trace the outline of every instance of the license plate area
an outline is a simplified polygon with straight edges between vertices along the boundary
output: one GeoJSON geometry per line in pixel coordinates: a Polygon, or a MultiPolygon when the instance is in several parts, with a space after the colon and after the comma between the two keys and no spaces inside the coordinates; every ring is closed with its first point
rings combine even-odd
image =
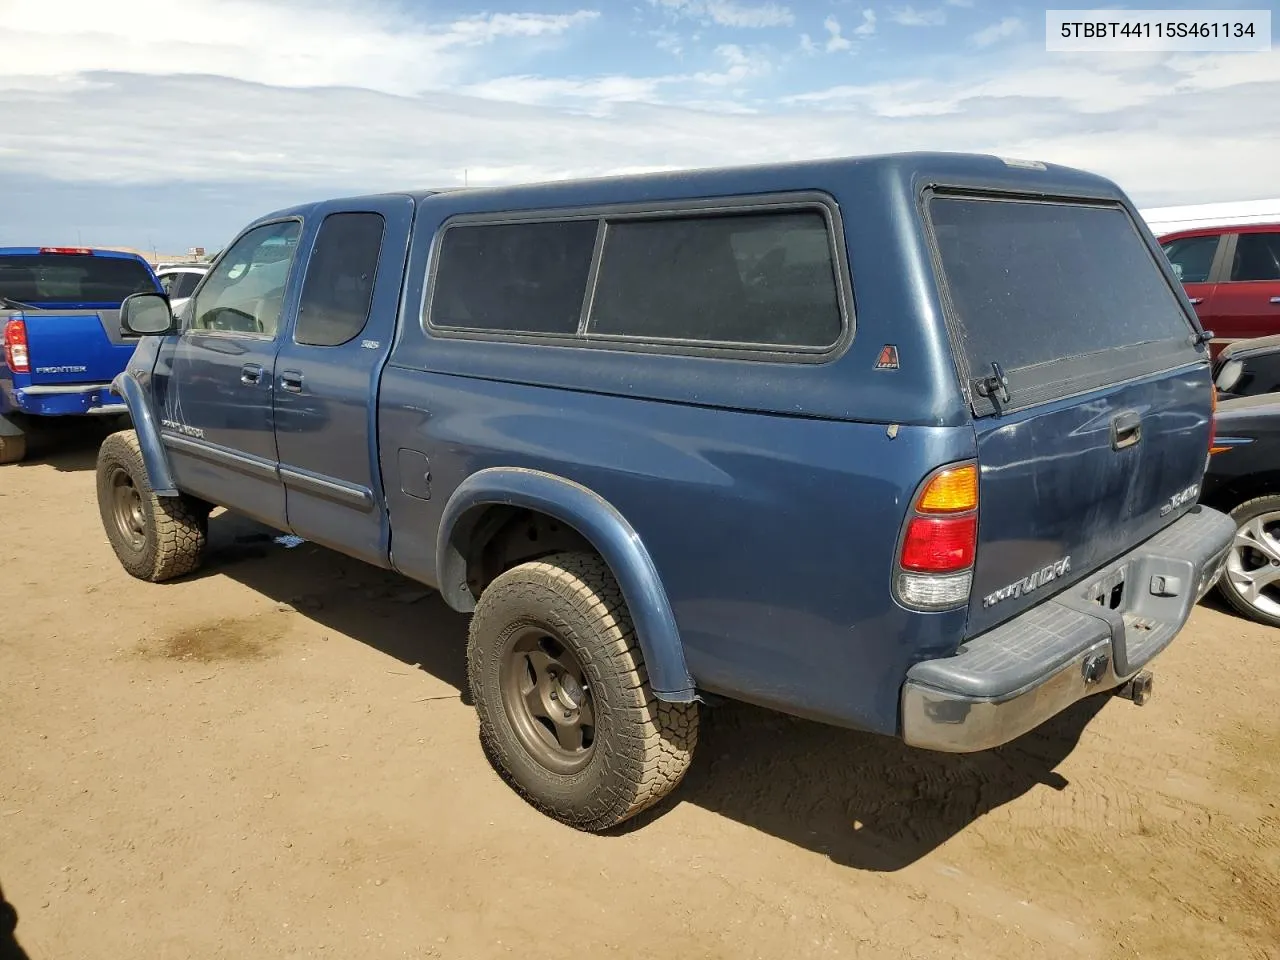
{"type": "Polygon", "coordinates": [[[1088,601],[1106,610],[1119,612],[1123,610],[1129,569],[1127,562],[1109,573],[1104,577],[1089,584],[1084,594],[1088,601]]]}

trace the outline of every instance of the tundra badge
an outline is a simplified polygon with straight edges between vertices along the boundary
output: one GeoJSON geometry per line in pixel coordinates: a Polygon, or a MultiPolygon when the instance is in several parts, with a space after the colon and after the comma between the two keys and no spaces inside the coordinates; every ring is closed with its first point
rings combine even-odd
{"type": "Polygon", "coordinates": [[[1006,599],[1019,597],[1036,589],[1053,580],[1060,578],[1070,571],[1070,557],[1066,556],[1034,572],[1028,576],[1003,587],[986,596],[983,601],[984,608],[988,608],[1006,599]]]}

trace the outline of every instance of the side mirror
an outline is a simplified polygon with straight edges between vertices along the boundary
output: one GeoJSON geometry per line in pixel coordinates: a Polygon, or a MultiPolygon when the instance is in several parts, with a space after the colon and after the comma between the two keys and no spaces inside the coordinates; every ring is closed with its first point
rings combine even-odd
{"type": "Polygon", "coordinates": [[[122,333],[137,336],[165,335],[174,332],[176,325],[167,296],[157,293],[138,293],[129,296],[122,302],[120,310],[120,324],[122,333]]]}
{"type": "Polygon", "coordinates": [[[1244,371],[1244,364],[1239,359],[1231,359],[1223,366],[1215,378],[1216,389],[1222,392],[1230,392],[1239,382],[1244,371]]]}

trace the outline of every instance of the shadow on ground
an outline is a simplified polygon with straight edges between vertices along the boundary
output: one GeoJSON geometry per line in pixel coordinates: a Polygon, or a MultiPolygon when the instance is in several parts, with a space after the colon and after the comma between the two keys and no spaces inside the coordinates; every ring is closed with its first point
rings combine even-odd
{"type": "Polygon", "coordinates": [[[23,468],[44,465],[51,466],[61,472],[94,471],[99,448],[104,438],[113,430],[119,428],[119,423],[114,420],[99,420],[91,418],[78,418],[70,421],[54,421],[39,430],[28,434],[26,457],[12,467],[23,468]]]}
{"type": "Polygon", "coordinates": [[[742,704],[729,704],[704,714],[697,760],[681,787],[681,799],[826,856],[838,863],[864,870],[895,871],[914,863],[988,813],[1041,785],[1064,791],[1070,783],[1055,770],[1075,748],[1085,727],[1110,699],[1104,695],[1078,703],[1037,730],[999,749],[971,755],[943,754],[911,749],[895,739],[829,727],[742,704]]]}
{"type": "Polygon", "coordinates": [[[307,542],[290,548],[279,541],[280,534],[234,514],[222,513],[211,518],[207,558],[202,573],[220,573],[279,603],[287,605],[320,625],[346,635],[433,676],[458,690],[463,702],[469,702],[466,680],[465,648],[468,619],[452,611],[434,591],[390,571],[385,571],[307,542]]]}
{"type": "Polygon", "coordinates": [[[0,960],[29,960],[28,956],[16,939],[15,933],[18,917],[16,909],[6,900],[2,888],[0,888],[0,960]]]}
{"type": "MultiPolygon", "coordinates": [[[[1110,699],[1105,695],[1082,701],[1033,732],[1000,749],[972,755],[950,755],[913,750],[893,739],[834,728],[735,702],[705,711],[696,760],[673,800],[634,820],[624,830],[639,829],[683,801],[693,804],[828,857],[841,864],[865,870],[895,871],[917,861],[979,818],[1042,784],[1061,791],[1070,785],[1055,769],[1072,752],[1086,726],[1110,699]]],[[[413,582],[306,542],[290,549],[277,541],[277,534],[233,515],[221,514],[211,519],[207,574],[221,573],[280,603],[289,604],[309,618],[435,676],[466,695],[465,656],[467,618],[450,610],[436,594],[413,582]]]]}

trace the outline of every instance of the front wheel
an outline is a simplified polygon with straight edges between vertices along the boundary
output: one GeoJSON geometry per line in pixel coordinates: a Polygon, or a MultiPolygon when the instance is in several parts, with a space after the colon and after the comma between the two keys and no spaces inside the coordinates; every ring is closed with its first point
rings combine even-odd
{"type": "Polygon", "coordinates": [[[161,497],[156,495],[150,485],[136,432],[131,430],[111,434],[103,441],[98,454],[96,485],[101,518],[109,541],[123,567],[134,577],[153,582],[160,582],[192,572],[199,567],[207,533],[208,512],[197,502],[185,496],[161,497]]]}
{"type": "Polygon", "coordinates": [[[1235,537],[1224,569],[1217,584],[1219,595],[1237,612],[1256,622],[1272,626],[1280,626],[1280,496],[1270,495],[1250,500],[1231,511],[1230,515],[1237,525],[1235,537]]]}
{"type": "Polygon", "coordinates": [[[555,819],[584,831],[610,829],[661,800],[679,784],[689,766],[698,736],[697,704],[660,702],[652,693],[632,623],[619,589],[603,559],[591,554],[564,553],[520,565],[498,576],[483,592],[471,622],[468,646],[468,674],[486,752],[503,777],[532,805],[555,819]]]}

